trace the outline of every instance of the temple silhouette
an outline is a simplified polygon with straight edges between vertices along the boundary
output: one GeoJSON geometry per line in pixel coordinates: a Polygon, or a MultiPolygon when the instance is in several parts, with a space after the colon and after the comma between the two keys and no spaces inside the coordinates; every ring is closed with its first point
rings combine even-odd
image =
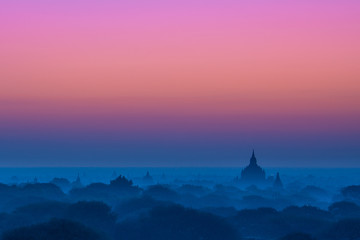
{"type": "Polygon", "coordinates": [[[257,164],[257,160],[255,156],[254,150],[253,150],[249,165],[242,170],[241,175],[241,181],[248,184],[261,184],[265,183],[266,179],[265,175],[265,171],[257,164]]]}
{"type": "Polygon", "coordinates": [[[283,188],[283,184],[280,178],[279,172],[277,172],[276,178],[273,184],[273,187],[277,189],[281,189],[283,188]]]}

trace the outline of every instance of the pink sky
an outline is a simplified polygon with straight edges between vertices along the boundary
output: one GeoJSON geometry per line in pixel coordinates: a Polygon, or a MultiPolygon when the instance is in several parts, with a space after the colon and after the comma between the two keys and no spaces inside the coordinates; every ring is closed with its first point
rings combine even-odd
{"type": "Polygon", "coordinates": [[[337,134],[359,134],[360,113],[360,2],[355,0],[301,1],[280,0],[230,1],[194,1],[186,0],[150,1],[76,1],[19,0],[0,3],[0,130],[21,129],[26,132],[45,127],[70,131],[74,129],[108,131],[118,128],[121,121],[130,132],[174,131],[205,132],[258,131],[260,135],[275,131],[289,132],[293,135],[316,131],[323,133],[331,131],[337,134]]]}

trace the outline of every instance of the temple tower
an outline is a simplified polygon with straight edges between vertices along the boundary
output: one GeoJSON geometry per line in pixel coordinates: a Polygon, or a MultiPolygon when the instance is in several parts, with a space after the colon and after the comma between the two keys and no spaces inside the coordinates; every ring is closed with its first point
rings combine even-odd
{"type": "Polygon", "coordinates": [[[250,159],[250,162],[248,166],[244,168],[241,174],[241,181],[250,184],[260,184],[265,183],[265,172],[257,163],[257,159],[256,159],[254,150],[253,149],[252,155],[250,159]]]}

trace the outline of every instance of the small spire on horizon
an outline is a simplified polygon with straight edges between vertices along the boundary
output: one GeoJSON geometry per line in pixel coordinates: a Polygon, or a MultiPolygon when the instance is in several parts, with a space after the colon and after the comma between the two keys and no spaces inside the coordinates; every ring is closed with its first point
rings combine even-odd
{"type": "Polygon", "coordinates": [[[251,166],[252,165],[256,165],[257,163],[255,155],[254,148],[252,154],[250,161],[251,166]]]}
{"type": "Polygon", "coordinates": [[[280,188],[278,189],[283,188],[283,184],[280,178],[279,172],[277,172],[276,177],[276,178],[273,185],[275,188],[280,188]]]}
{"type": "Polygon", "coordinates": [[[80,179],[80,176],[79,171],[77,175],[76,181],[78,182],[82,181],[80,179]]]}

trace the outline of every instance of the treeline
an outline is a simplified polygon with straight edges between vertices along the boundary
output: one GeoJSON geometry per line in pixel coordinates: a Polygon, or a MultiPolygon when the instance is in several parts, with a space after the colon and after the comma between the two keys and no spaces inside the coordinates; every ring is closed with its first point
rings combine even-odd
{"type": "Polygon", "coordinates": [[[6,240],[25,239],[78,239],[122,239],[126,240],[145,239],[155,240],[170,239],[206,239],[210,240],[225,239],[304,239],[334,240],[355,239],[360,238],[360,207],[354,203],[340,202],[332,204],[328,211],[308,206],[298,207],[292,206],[280,211],[270,208],[249,209],[237,211],[235,216],[227,217],[220,216],[204,211],[186,208],[167,202],[159,202],[147,197],[138,199],[130,200],[116,207],[112,211],[111,207],[102,202],[78,202],[73,204],[61,202],[45,202],[23,206],[10,213],[4,213],[0,214],[1,231],[3,232],[2,239],[6,240]],[[136,209],[137,213],[131,214],[124,209],[136,209]],[[122,212],[127,216],[124,220],[121,216],[122,212]]]}
{"type": "MultiPolygon", "coordinates": [[[[360,239],[360,208],[359,204],[360,192],[360,186],[350,186],[342,189],[337,197],[342,200],[333,203],[326,209],[310,206],[289,206],[281,209],[270,207],[238,210],[235,206],[240,203],[229,204],[237,198],[231,198],[231,194],[244,197],[246,201],[262,201],[266,197],[254,195],[254,190],[240,190],[232,186],[215,186],[213,190],[201,186],[185,185],[174,187],[166,185],[153,185],[143,189],[137,186],[123,176],[119,176],[108,184],[94,183],[87,186],[74,188],[65,193],[57,185],[49,183],[38,183],[9,186],[4,184],[0,185],[0,201],[2,212],[0,216],[0,232],[2,240],[41,240],[45,239],[60,240],[87,240],[98,239],[121,240],[163,240],[173,239],[216,240],[220,239],[237,240],[245,239],[260,240],[300,240],[333,240],[360,239]]],[[[271,194],[270,189],[262,193],[271,194]]],[[[277,197],[283,193],[276,191],[277,197]]]]}

